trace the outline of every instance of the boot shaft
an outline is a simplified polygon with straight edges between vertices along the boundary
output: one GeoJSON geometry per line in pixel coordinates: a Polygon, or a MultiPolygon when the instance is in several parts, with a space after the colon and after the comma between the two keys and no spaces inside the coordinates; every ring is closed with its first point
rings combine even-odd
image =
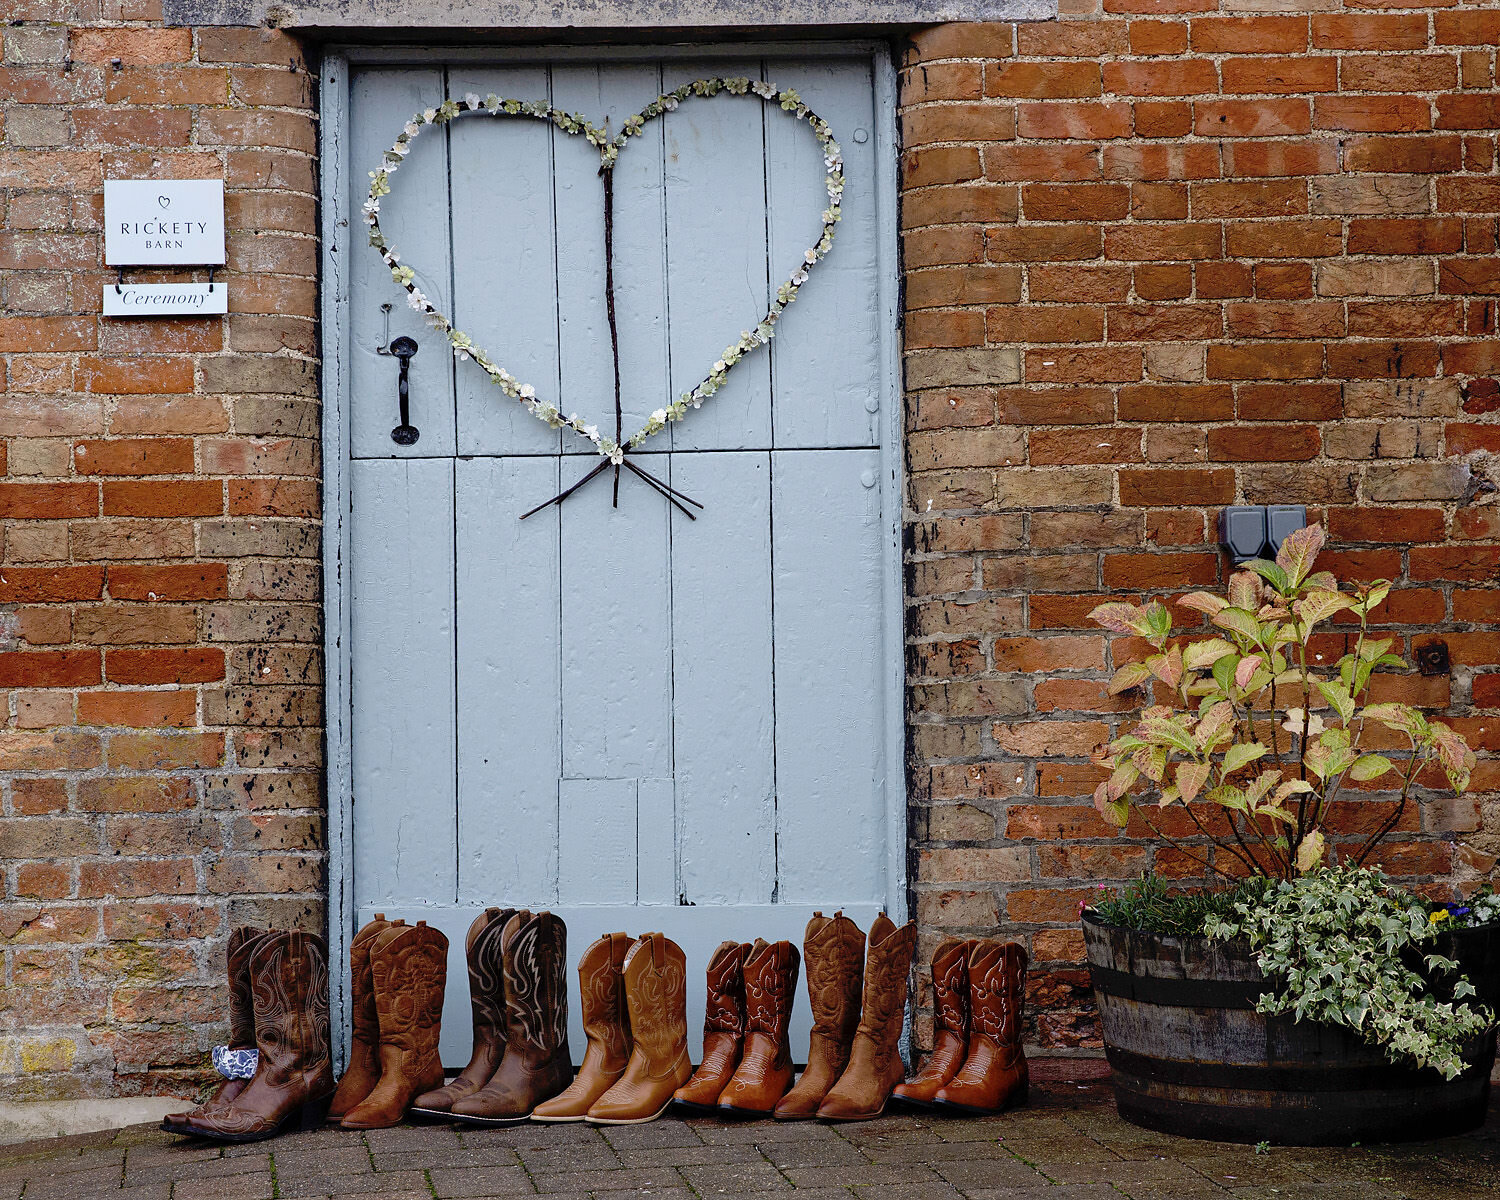
{"type": "Polygon", "coordinates": [[[808,925],[804,940],[804,956],[809,1000],[812,1013],[814,1042],[820,1036],[837,1046],[844,1046],[844,1055],[858,1025],[860,1013],[865,947],[865,936],[855,923],[838,911],[831,919],[816,912],[808,925]]]}
{"type": "Polygon", "coordinates": [[[626,996],[636,1053],[631,1060],[642,1059],[644,1073],[654,1079],[669,1072],[683,1055],[686,1045],[686,960],[682,949],[660,932],[643,935],[631,946],[623,965],[626,996]]]}
{"type": "Polygon", "coordinates": [[[548,911],[532,914],[523,910],[510,918],[502,933],[507,1051],[537,1061],[551,1058],[566,1044],[568,1016],[566,972],[566,927],[562,920],[548,911]]]}
{"type": "Polygon", "coordinates": [[[1001,943],[990,938],[977,942],[970,956],[968,967],[971,1020],[971,1033],[982,1035],[1000,1045],[1018,1044],[1028,962],[1025,949],[1015,942],[1001,943]]]}
{"type": "Polygon", "coordinates": [[[800,964],[800,953],[789,941],[771,943],[746,959],[744,967],[745,1005],[745,1030],[747,1039],[753,1034],[766,1035],[780,1047],[786,1044],[800,964]]]}
{"type": "Polygon", "coordinates": [[[970,1023],[970,1006],[968,962],[975,943],[971,940],[956,938],[945,938],[934,951],[931,966],[934,1018],[937,1033],[948,1032],[966,1042],[970,1023]]]}
{"type": "Polygon", "coordinates": [[[898,928],[883,912],[871,926],[865,968],[862,1012],[857,1033],[871,1042],[876,1069],[886,1071],[896,1051],[904,1021],[910,966],[915,947],[916,929],[914,921],[898,928]]]}
{"type": "Polygon", "coordinates": [[[265,930],[249,926],[239,926],[231,932],[226,949],[229,1008],[229,1047],[241,1049],[255,1046],[254,1008],[249,963],[256,942],[266,934],[265,930]]]}
{"type": "Polygon", "coordinates": [[[502,935],[506,924],[515,914],[515,909],[488,909],[482,915],[483,923],[476,919],[477,930],[472,926],[466,939],[466,962],[469,981],[473,1029],[475,1043],[503,1039],[505,1022],[503,953],[501,947],[502,935]]]}
{"type": "Polygon", "coordinates": [[[705,1038],[711,1034],[725,1034],[735,1038],[742,1038],[745,1030],[745,992],[744,963],[752,948],[749,944],[725,941],[718,946],[711,957],[706,973],[706,999],[704,1029],[705,1038]]]}
{"type": "Polygon", "coordinates": [[[601,1054],[600,1069],[622,1069],[630,1053],[630,1033],[622,968],[625,956],[633,940],[626,933],[610,933],[602,936],[584,950],[578,965],[582,1025],[591,1047],[597,1045],[601,1054]]]}
{"type": "Polygon", "coordinates": [[[328,1069],[330,1054],[330,1030],[326,941],[320,936],[300,931],[273,931],[255,941],[248,966],[252,990],[257,1047],[259,1054],[257,1077],[272,1086],[284,1086],[300,1075],[328,1069]]]}
{"type": "Polygon", "coordinates": [[[370,957],[383,1063],[388,1049],[394,1048],[409,1054],[434,1052],[437,1043],[446,979],[448,943],[445,934],[421,921],[411,927],[398,922],[379,934],[371,948],[370,957]]]}

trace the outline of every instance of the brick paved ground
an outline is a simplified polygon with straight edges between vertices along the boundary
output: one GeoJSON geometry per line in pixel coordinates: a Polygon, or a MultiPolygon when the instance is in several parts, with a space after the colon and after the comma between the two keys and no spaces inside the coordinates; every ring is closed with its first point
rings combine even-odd
{"type": "Polygon", "coordinates": [[[940,1120],[901,1115],[864,1125],[686,1122],[672,1119],[603,1131],[581,1126],[531,1126],[461,1134],[445,1126],[405,1127],[359,1135],[330,1130],[229,1149],[178,1139],[144,1128],[0,1148],[0,1200],[266,1200],[380,1196],[378,1200],[420,1200],[548,1195],[557,1200],[646,1196],[667,1200],[715,1196],[765,1196],[794,1192],[804,1200],[1122,1200],[1463,1200],[1500,1195],[1500,1116],[1476,1134],[1408,1147],[1268,1151],[1158,1136],[1122,1123],[1112,1111],[1107,1085],[1051,1085],[1025,1110],[985,1120],[940,1120]]]}

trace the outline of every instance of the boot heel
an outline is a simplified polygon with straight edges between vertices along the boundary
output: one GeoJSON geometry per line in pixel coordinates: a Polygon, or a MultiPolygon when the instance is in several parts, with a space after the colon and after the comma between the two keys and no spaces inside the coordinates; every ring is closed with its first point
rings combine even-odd
{"type": "Polygon", "coordinates": [[[326,1121],[331,1097],[325,1097],[320,1099],[307,1102],[301,1108],[298,1115],[298,1130],[304,1132],[322,1128],[326,1121]]]}

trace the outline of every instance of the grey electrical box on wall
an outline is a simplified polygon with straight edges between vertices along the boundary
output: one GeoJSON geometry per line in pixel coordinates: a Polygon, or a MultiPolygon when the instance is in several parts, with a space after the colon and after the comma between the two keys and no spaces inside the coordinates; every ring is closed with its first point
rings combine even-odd
{"type": "Polygon", "coordinates": [[[1277,505],[1273,506],[1229,506],[1221,511],[1219,531],[1221,543],[1237,564],[1256,558],[1273,558],[1287,535],[1306,526],[1306,507],[1301,505],[1277,505]]]}

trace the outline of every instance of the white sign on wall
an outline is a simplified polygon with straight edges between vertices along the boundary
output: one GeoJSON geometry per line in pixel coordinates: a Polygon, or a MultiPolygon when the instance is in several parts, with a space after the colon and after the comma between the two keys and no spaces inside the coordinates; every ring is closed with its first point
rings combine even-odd
{"type": "Polygon", "coordinates": [[[227,313],[227,285],[222,281],[215,283],[173,283],[163,284],[105,283],[103,291],[103,315],[137,317],[179,315],[217,315],[227,313]]]}
{"type": "Polygon", "coordinates": [[[225,261],[224,185],[222,180],[107,180],[104,184],[106,262],[111,266],[172,265],[222,265],[225,261]]]}

